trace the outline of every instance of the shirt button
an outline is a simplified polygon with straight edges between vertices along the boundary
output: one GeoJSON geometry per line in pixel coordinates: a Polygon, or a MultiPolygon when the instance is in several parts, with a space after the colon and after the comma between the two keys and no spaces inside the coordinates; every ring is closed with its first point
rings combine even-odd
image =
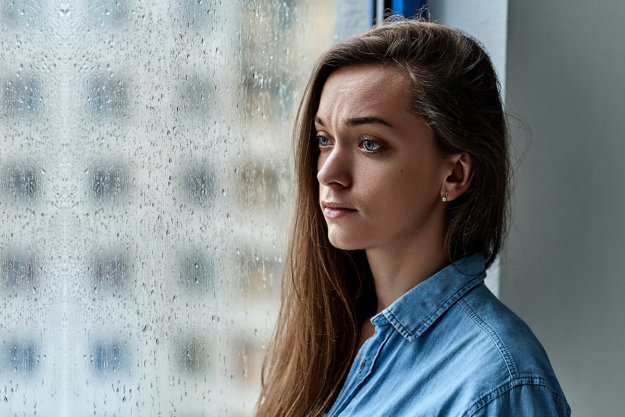
{"type": "Polygon", "coordinates": [[[364,368],[366,364],[366,359],[362,361],[360,367],[359,372],[361,372],[364,368]]]}

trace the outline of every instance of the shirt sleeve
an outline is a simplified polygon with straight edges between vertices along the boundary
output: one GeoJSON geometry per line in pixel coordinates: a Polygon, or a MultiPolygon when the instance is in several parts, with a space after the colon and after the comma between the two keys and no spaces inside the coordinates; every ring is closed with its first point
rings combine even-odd
{"type": "Polygon", "coordinates": [[[552,390],[548,387],[543,385],[517,385],[501,393],[490,400],[484,403],[485,404],[469,416],[473,417],[570,417],[571,411],[565,399],[552,390]]]}

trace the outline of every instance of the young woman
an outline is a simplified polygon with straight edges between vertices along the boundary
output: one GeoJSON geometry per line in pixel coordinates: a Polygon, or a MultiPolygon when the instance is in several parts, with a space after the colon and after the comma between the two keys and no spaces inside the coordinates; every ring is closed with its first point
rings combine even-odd
{"type": "Polygon", "coordinates": [[[458,31],[434,24],[407,20],[388,23],[339,44],[322,56],[313,72],[300,108],[295,134],[297,142],[296,167],[297,204],[278,324],[265,362],[263,387],[257,416],[566,416],[571,413],[543,349],[526,325],[494,297],[484,285],[485,270],[497,256],[505,232],[509,168],[506,124],[494,71],[487,55],[475,41],[458,31]]]}

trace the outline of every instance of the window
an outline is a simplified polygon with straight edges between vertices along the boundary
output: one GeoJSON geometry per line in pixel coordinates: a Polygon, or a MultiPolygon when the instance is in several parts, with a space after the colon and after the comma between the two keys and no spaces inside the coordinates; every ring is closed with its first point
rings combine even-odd
{"type": "Polygon", "coordinates": [[[0,400],[9,415],[107,415],[250,416],[258,394],[260,365],[276,317],[284,252],[292,169],[290,141],[293,117],[315,58],[333,42],[336,7],[333,1],[275,0],[236,2],[196,0],[147,2],[106,0],[67,2],[16,0],[0,5],[0,45],[5,55],[0,67],[0,301],[0,400]]]}

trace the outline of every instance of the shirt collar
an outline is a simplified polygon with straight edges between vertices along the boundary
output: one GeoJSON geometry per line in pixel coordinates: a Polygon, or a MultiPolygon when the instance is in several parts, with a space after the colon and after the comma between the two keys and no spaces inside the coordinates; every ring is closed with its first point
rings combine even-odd
{"type": "Polygon", "coordinates": [[[447,266],[406,293],[381,312],[372,318],[371,322],[376,325],[383,324],[388,321],[398,332],[410,342],[423,333],[446,311],[457,301],[473,288],[482,282],[485,277],[484,258],[483,254],[475,254],[463,258],[447,266]]]}

